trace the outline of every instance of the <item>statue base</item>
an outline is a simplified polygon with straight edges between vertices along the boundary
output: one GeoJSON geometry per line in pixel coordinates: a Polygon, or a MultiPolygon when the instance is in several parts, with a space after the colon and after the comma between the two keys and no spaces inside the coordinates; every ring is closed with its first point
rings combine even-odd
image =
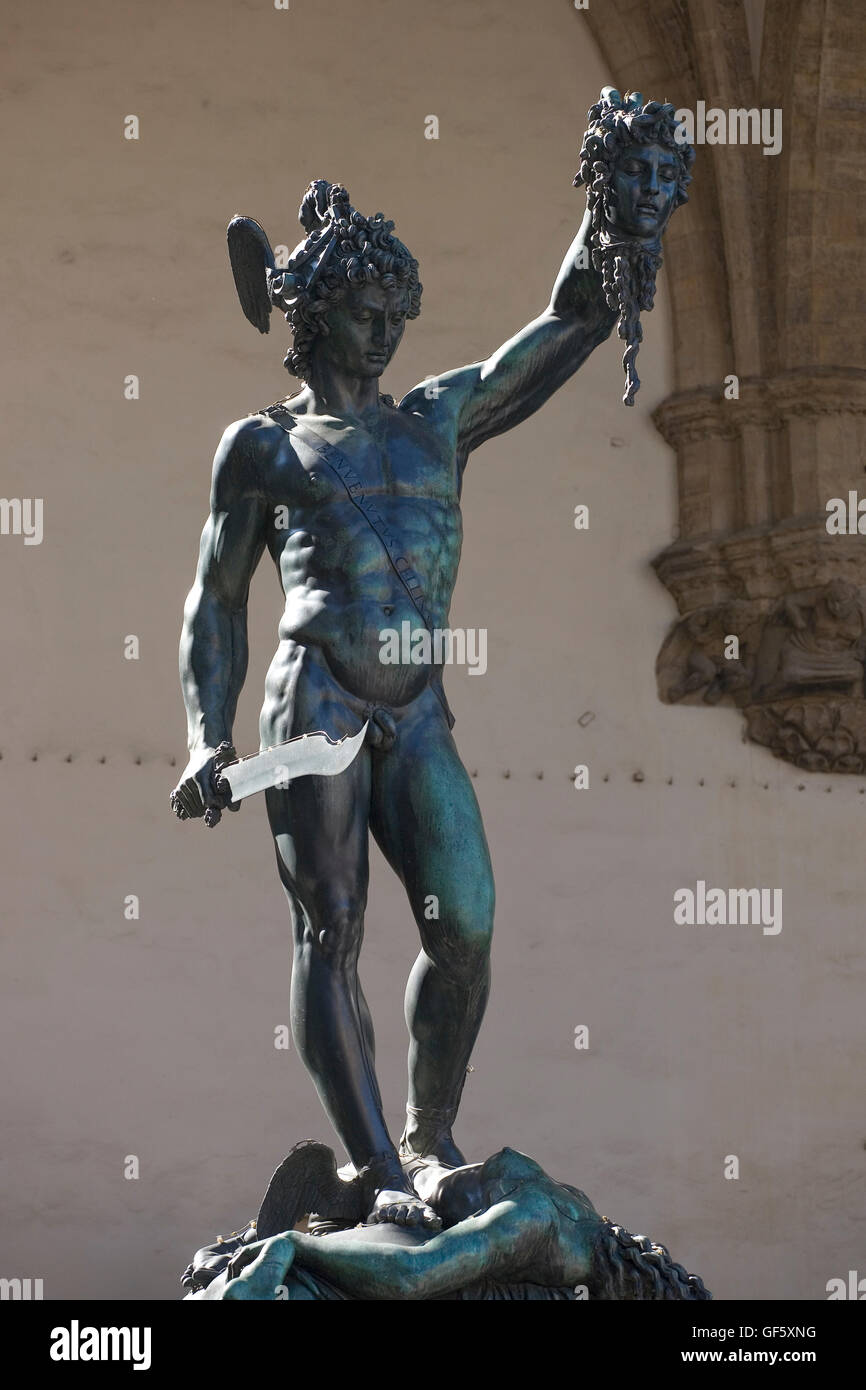
{"type": "Polygon", "coordinates": [[[433,1300],[469,1301],[704,1300],[711,1298],[701,1279],[674,1262],[664,1246],[628,1231],[599,1214],[581,1190],[553,1180],[530,1158],[506,1147],[482,1162],[451,1169],[433,1159],[412,1161],[417,1193],[442,1221],[442,1231],[367,1219],[369,1196],[353,1168],[339,1169],[333,1151],[322,1143],[307,1141],[294,1147],[272,1177],[254,1222],[198,1251],[180,1279],[188,1298],[268,1301],[433,1300]]]}

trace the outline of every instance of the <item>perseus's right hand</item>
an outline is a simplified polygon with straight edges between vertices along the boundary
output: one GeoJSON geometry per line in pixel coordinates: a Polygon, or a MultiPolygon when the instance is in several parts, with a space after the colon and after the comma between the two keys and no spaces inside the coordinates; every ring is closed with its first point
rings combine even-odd
{"type": "Polygon", "coordinates": [[[192,753],[177,785],[170,795],[170,804],[178,819],[203,818],[210,828],[220,822],[222,810],[239,811],[241,802],[229,802],[217,791],[216,780],[220,770],[228,763],[237,760],[235,750],[229,742],[222,742],[217,749],[209,747],[201,748],[192,753]]]}

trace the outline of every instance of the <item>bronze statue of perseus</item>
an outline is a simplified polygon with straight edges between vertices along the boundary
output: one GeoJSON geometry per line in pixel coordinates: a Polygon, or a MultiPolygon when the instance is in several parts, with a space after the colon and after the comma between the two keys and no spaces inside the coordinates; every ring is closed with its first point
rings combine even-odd
{"type": "Polygon", "coordinates": [[[260,720],[261,749],[274,749],[310,734],[328,735],[322,746],[366,733],[360,751],[338,775],[289,775],[266,788],[267,811],[294,932],[291,1016],[294,1041],[364,1188],[368,1220],[439,1229],[440,1217],[413,1185],[412,1167],[419,1158],[454,1167],[465,1164],[451,1131],[487,998],[494,895],[489,852],[472,784],[457,752],[440,664],[384,663],[380,658],[382,628],[446,629],[461,549],[461,492],[468,458],[480,444],[525,420],[568,380],[616,325],[626,340],[627,395],[633,400],[640,310],[650,307],[662,233],[675,206],[685,200],[692,152],[678,141],[673,107],[606,89],[590,113],[577,180],[587,185],[588,207],[541,313],[483,361],[447,371],[410,391],[398,404],[379,391],[380,380],[422,303],[417,263],[383,216],[358,213],[342,185],[311,182],[299,210],[305,238],[280,270],[263,229],[250,218],[235,217],[227,230],[232,267],[244,314],[264,333],[274,307],[284,312],[293,338],[284,363],[301,384],[294,396],[230,424],[217,447],[196,579],[186,602],[179,663],[189,728],[189,760],[171,797],[178,817],[218,820],[231,794],[233,720],[247,667],[247,601],[251,576],[266,549],[277,569],[286,598],[260,720]],[[357,973],[367,895],[369,833],[405,886],[422,945],[406,990],[405,1009],[410,1041],[407,1119],[399,1146],[388,1135],[375,1069],[373,1026],[357,973]]]}

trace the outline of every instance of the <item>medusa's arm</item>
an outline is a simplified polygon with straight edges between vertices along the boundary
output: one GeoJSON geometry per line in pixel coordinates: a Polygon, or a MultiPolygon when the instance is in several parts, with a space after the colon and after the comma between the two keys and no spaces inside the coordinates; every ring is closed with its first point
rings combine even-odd
{"type": "Polygon", "coordinates": [[[418,1245],[382,1242],[380,1227],[375,1238],[364,1240],[360,1229],[318,1238],[291,1232],[248,1248],[237,1262],[249,1261],[239,1278],[228,1283],[223,1297],[270,1299],[294,1262],[320,1275],[353,1299],[418,1300],[446,1296],[484,1277],[507,1283],[532,1278],[534,1283],[562,1283],[562,1265],[553,1206],[542,1197],[521,1197],[519,1203],[509,1200],[498,1203],[482,1214],[465,1220],[418,1245]]]}

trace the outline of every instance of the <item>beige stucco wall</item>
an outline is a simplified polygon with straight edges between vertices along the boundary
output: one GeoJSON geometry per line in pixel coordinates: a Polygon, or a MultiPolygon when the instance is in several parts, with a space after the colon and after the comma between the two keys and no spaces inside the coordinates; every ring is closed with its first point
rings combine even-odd
{"type": "MultiPolygon", "coordinates": [[[[364,211],[384,210],[420,261],[425,304],[384,387],[398,396],[424,376],[483,356],[542,308],[583,204],[571,186],[585,111],[606,78],[581,17],[565,0],[380,1],[373,9],[344,0],[276,12],[267,0],[136,4],[93,0],[85,7],[45,4],[7,15],[5,127],[15,135],[5,182],[8,249],[0,264],[12,340],[0,386],[5,433],[3,495],[44,498],[44,543],[0,538],[5,668],[1,702],[3,1124],[0,1275],[44,1278],[46,1297],[174,1297],[178,1273],[196,1246],[252,1217],[268,1176],[293,1141],[331,1135],[297,1055],[273,1049],[273,1028],[287,1020],[288,925],[260,799],[214,831],[175,822],[166,802],[185,749],[175,645],[206,504],[211,455],[225,423],[286,394],[284,325],[260,340],[238,309],[224,247],[224,225],[236,210],[259,217],[275,242],[296,242],[295,207],[311,176],[341,180],[364,211]],[[123,116],[140,116],[141,140],[123,140],[123,116]],[[126,374],[141,376],[141,400],[123,400],[126,374]],[[125,635],[140,637],[141,660],[123,659],[125,635]],[[140,920],[124,919],[125,895],[140,896],[140,920]],[[423,138],[428,114],[440,117],[439,141],[423,138]],[[140,1158],[138,1181],[122,1176],[127,1154],[140,1158]]],[[[493,991],[457,1133],[475,1158],[506,1144],[526,1150],[631,1229],[651,1232],[721,1297],[822,1299],[827,1279],[863,1265],[863,1231],[851,1217],[864,1158],[858,1058],[862,1053],[862,790],[857,780],[808,778],[741,741],[736,713],[661,706],[655,695],[653,661],[674,609],[648,562],[673,537],[674,465],[648,414],[671,387],[664,273],[655,313],[646,322],[637,408],[622,408],[618,344],[607,343],[543,412],[471,459],[465,493],[465,551],[451,622],[489,630],[489,673],[448,677],[459,748],[476,777],[499,889],[493,991]],[[784,929],[674,927],[672,892],[701,878],[720,886],[783,888],[784,929]],[[589,764],[591,789],[576,794],[569,777],[576,762],[589,764]],[[575,503],[590,504],[590,531],[573,530],[575,503]],[[589,1051],[574,1050],[577,1024],[590,1027],[589,1051]],[[724,1179],[729,1154],[740,1158],[740,1180],[724,1179]]],[[[417,944],[400,886],[376,857],[362,972],[377,1028],[380,1080],[396,1131],[405,1092],[402,990],[417,944]]],[[[258,706],[279,612],[278,584],[264,565],[251,592],[251,667],[235,730],[239,748],[256,748],[258,706]]]]}

